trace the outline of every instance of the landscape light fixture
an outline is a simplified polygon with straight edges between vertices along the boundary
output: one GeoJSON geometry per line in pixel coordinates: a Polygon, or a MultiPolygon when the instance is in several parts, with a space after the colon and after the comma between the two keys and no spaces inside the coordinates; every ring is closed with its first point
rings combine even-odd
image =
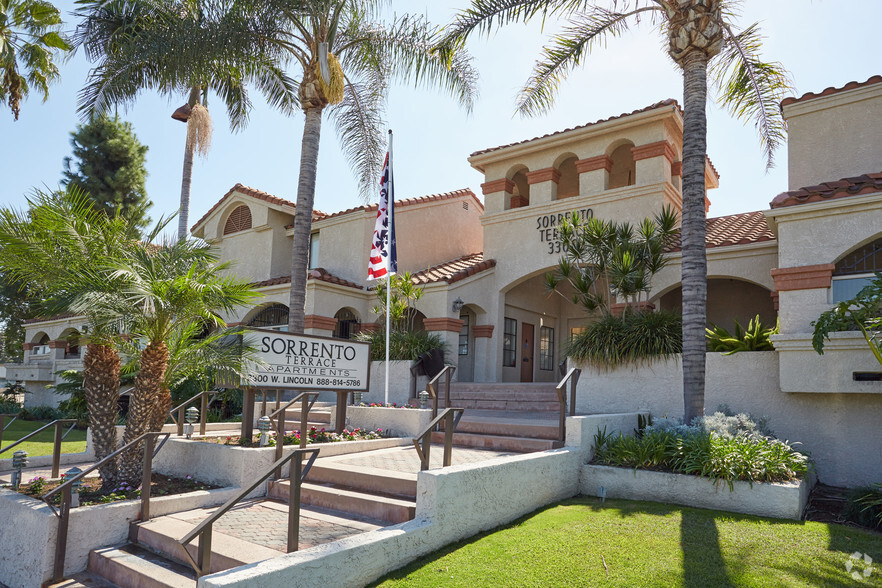
{"type": "Polygon", "coordinates": [[[13,469],[12,480],[12,486],[16,491],[20,486],[22,475],[22,469],[28,466],[28,453],[22,449],[13,453],[12,464],[13,469]]]}
{"type": "Polygon", "coordinates": [[[198,421],[200,417],[200,411],[195,407],[191,407],[186,410],[185,419],[186,423],[184,427],[184,431],[187,439],[191,439],[194,429],[194,423],[198,421]]]}
{"type": "MultiPolygon", "coordinates": [[[[71,508],[79,507],[79,493],[81,490],[83,483],[82,479],[81,479],[71,485],[71,508]]],[[[70,480],[83,473],[79,467],[73,467],[66,471],[64,475],[66,480],[70,480]]]]}
{"type": "Polygon", "coordinates": [[[419,409],[427,409],[427,402],[429,395],[428,391],[423,390],[418,393],[419,401],[419,409]]]}
{"type": "Polygon", "coordinates": [[[264,447],[267,445],[269,438],[269,432],[272,426],[271,419],[267,416],[263,416],[258,419],[258,428],[260,431],[260,447],[264,447]]]}

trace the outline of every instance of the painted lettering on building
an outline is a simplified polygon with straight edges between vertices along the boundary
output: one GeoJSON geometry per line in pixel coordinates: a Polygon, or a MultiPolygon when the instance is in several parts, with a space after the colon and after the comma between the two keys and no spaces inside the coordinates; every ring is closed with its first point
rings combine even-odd
{"type": "Polygon", "coordinates": [[[562,250],[559,236],[558,227],[564,219],[569,220],[576,214],[582,219],[593,218],[593,209],[588,208],[562,213],[552,214],[540,216],[536,218],[536,230],[538,231],[540,243],[547,247],[547,254],[560,254],[562,250]]]}

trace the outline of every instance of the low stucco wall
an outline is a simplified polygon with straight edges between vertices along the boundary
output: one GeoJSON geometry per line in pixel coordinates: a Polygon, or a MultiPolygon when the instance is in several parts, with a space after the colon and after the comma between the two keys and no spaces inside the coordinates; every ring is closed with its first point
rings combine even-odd
{"type": "MultiPolygon", "coordinates": [[[[882,395],[847,393],[782,393],[779,384],[779,354],[774,351],[764,352],[743,352],[728,356],[708,352],[705,400],[706,413],[711,413],[721,404],[726,404],[734,411],[769,417],[771,428],[779,438],[801,443],[797,448],[811,454],[819,481],[829,485],[851,487],[879,482],[882,478],[882,426],[882,395]]],[[[648,411],[654,416],[683,416],[682,371],[680,359],[656,360],[644,366],[621,368],[605,372],[583,366],[577,393],[577,409],[584,413],[606,413],[632,411],[648,411]]]]}
{"type": "MultiPolygon", "coordinates": [[[[36,588],[51,577],[56,542],[57,518],[44,502],[0,487],[0,521],[15,521],[15,524],[1,524],[0,530],[0,582],[12,588],[36,588]]],[[[64,573],[70,574],[85,570],[90,550],[127,542],[130,523],[139,517],[140,501],[134,500],[71,509],[64,573]]],[[[238,492],[239,488],[226,488],[210,491],[198,491],[180,495],[150,498],[151,513],[154,517],[193,509],[220,505],[238,492]]]]}
{"type": "Polygon", "coordinates": [[[790,483],[751,483],[740,481],[734,482],[732,491],[726,482],[716,484],[708,478],[688,475],[597,465],[586,465],[581,468],[580,493],[597,497],[599,487],[606,487],[606,497],[659,502],[778,518],[801,520],[812,484],[804,480],[790,483]]]}
{"type": "Polygon", "coordinates": [[[420,472],[418,476],[416,516],[414,520],[236,569],[204,577],[199,580],[198,588],[239,586],[253,588],[273,588],[279,586],[319,586],[360,587],[407,563],[453,542],[510,522],[543,506],[576,495],[579,491],[580,470],[597,427],[632,429],[637,426],[637,414],[597,416],[586,418],[568,419],[568,439],[574,446],[544,452],[498,458],[478,463],[420,472]]]}
{"type": "MultiPolygon", "coordinates": [[[[388,403],[395,403],[399,405],[406,404],[410,396],[410,384],[411,376],[410,371],[411,361],[389,361],[389,390],[388,403]]],[[[362,399],[363,403],[385,403],[385,383],[386,361],[372,361],[370,368],[370,379],[369,390],[363,393],[362,399]]]]}
{"type": "MultiPolygon", "coordinates": [[[[180,477],[190,475],[197,479],[214,485],[244,487],[249,485],[257,478],[271,467],[275,460],[275,448],[248,448],[176,438],[171,438],[153,460],[154,471],[168,475],[180,477]]],[[[384,439],[319,444],[307,446],[320,449],[319,457],[327,457],[411,444],[409,439],[390,438],[384,439]]],[[[253,497],[266,495],[266,481],[248,496],[253,497]]],[[[284,454],[292,452],[298,447],[285,445],[284,454]]]]}
{"type": "MultiPolygon", "coordinates": [[[[412,409],[373,407],[347,406],[346,425],[348,429],[357,428],[373,430],[381,428],[390,435],[412,437],[422,431],[432,419],[432,412],[428,409],[412,409]]],[[[335,428],[336,413],[332,411],[330,429],[335,428]]]]}

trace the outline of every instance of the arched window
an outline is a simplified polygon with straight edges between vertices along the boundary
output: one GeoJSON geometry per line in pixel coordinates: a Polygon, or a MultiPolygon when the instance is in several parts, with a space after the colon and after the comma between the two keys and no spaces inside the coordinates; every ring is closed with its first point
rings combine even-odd
{"type": "Polygon", "coordinates": [[[228,218],[224,227],[223,235],[226,235],[252,228],[252,219],[249,207],[245,205],[242,205],[233,210],[233,211],[228,218]]]}
{"type": "Polygon", "coordinates": [[[561,199],[578,196],[580,191],[579,178],[575,163],[577,159],[574,155],[563,160],[557,168],[560,174],[557,191],[557,199],[561,199]]]}
{"type": "Polygon", "coordinates": [[[610,155],[612,162],[611,170],[609,173],[609,189],[613,189],[628,186],[634,185],[636,181],[636,167],[631,149],[634,144],[626,143],[616,148],[610,155]]]}
{"type": "Polygon", "coordinates": [[[524,168],[515,173],[511,179],[515,186],[510,203],[510,208],[518,208],[528,206],[530,199],[530,189],[526,174],[527,170],[524,168]]]}
{"type": "Polygon", "coordinates": [[[261,310],[248,322],[248,326],[259,328],[263,328],[281,331],[287,331],[288,327],[289,313],[288,306],[276,303],[266,307],[261,310]]]}
{"type": "Polygon", "coordinates": [[[852,299],[864,287],[869,284],[876,272],[882,271],[882,237],[874,241],[854,250],[846,255],[835,265],[832,284],[833,296],[833,301],[837,302],[852,299]]]}
{"type": "Polygon", "coordinates": [[[359,331],[360,325],[360,320],[353,310],[349,308],[342,308],[334,316],[337,320],[334,332],[334,337],[346,339],[350,339],[359,331]]]}

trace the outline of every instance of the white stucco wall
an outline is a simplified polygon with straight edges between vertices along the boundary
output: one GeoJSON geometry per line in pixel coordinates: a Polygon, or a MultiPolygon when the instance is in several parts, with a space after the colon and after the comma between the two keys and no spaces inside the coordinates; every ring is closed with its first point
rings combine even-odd
{"type": "MultiPolygon", "coordinates": [[[[391,361],[389,365],[389,380],[388,403],[395,403],[399,405],[406,404],[410,398],[410,385],[411,375],[410,371],[411,361],[391,361]]],[[[386,361],[372,361],[370,368],[370,379],[369,390],[362,395],[362,403],[385,403],[385,395],[386,361]]]]}
{"type": "MultiPolygon", "coordinates": [[[[383,429],[385,433],[401,437],[412,437],[423,431],[432,419],[432,409],[412,409],[349,406],[347,408],[346,425],[348,429],[358,428],[369,430],[383,429]]],[[[336,414],[332,411],[332,422],[329,428],[334,429],[336,414]]]]}
{"type": "MultiPolygon", "coordinates": [[[[741,352],[730,356],[707,353],[707,377],[705,395],[705,413],[712,413],[721,404],[727,404],[732,410],[770,418],[770,426],[779,438],[801,443],[799,449],[809,452],[816,465],[819,481],[826,484],[850,487],[878,482],[882,477],[882,431],[879,425],[882,414],[882,394],[826,393],[782,393],[779,384],[778,352],[741,352]]],[[[679,357],[665,361],[656,361],[638,368],[626,367],[606,372],[583,367],[577,393],[577,408],[580,413],[602,413],[646,410],[655,416],[683,416],[682,370],[679,357]]]]}

